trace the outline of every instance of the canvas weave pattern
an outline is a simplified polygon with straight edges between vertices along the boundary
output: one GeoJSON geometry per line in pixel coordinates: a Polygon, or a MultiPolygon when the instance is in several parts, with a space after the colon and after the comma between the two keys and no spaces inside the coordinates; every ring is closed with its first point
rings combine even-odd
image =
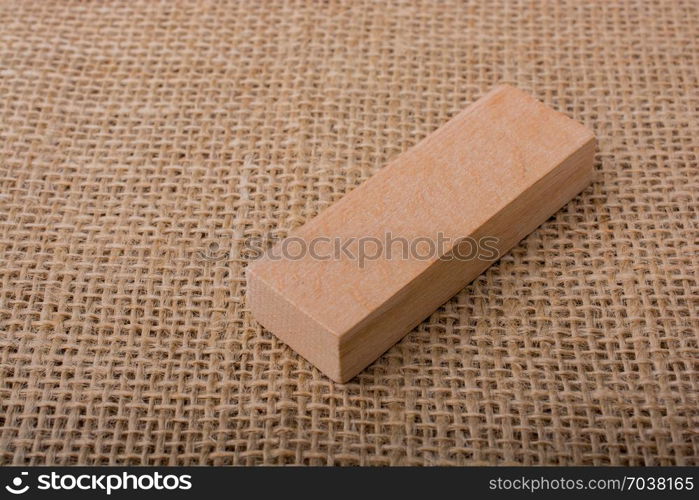
{"type": "Polygon", "coordinates": [[[482,1],[476,2],[0,2],[0,464],[309,464],[313,465],[554,464],[699,465],[699,229],[699,4],[695,1],[482,1]],[[333,383],[256,323],[245,305],[245,238],[281,237],[348,192],[499,82],[510,82],[592,128],[599,139],[595,183],[347,385],[333,383]]]}

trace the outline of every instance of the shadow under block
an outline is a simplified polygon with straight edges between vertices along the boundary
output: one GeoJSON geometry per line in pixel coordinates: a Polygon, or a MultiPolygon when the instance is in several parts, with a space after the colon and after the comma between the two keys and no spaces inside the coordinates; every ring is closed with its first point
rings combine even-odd
{"type": "MultiPolygon", "coordinates": [[[[418,258],[414,251],[404,260],[403,244],[393,244],[390,256],[384,244],[381,257],[362,261],[331,249],[334,242],[355,239],[347,249],[357,254],[361,237],[366,250],[371,237],[385,243],[388,234],[412,243],[418,238],[428,238],[436,242],[440,236],[453,242],[468,236],[477,241],[484,237],[496,237],[499,256],[505,253],[591,183],[596,142],[593,134],[581,124],[552,109],[516,88],[503,85],[495,88],[351,192],[290,234],[297,243],[286,245],[287,255],[282,255],[280,242],[271,251],[248,266],[248,305],[259,322],[336,382],[345,382],[352,378],[491,265],[495,259],[465,258],[467,252],[460,250],[461,259],[448,258],[454,247],[429,255],[430,245],[425,242],[418,258]],[[316,240],[314,255],[302,254],[301,241],[309,245],[316,240]]],[[[376,243],[366,253],[367,257],[379,253],[376,243]]]]}

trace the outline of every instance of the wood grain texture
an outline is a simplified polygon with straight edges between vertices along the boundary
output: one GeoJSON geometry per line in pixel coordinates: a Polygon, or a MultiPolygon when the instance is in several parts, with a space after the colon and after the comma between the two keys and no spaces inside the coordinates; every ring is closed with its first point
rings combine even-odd
{"type": "MultiPolygon", "coordinates": [[[[497,238],[498,255],[503,255],[591,182],[595,137],[587,128],[511,86],[498,86],[392,162],[370,179],[289,236],[308,244],[321,238],[355,242],[347,247],[357,255],[360,238],[385,241],[387,234],[406,241],[447,239],[454,242],[468,236],[477,240],[486,237],[497,238]]],[[[361,262],[342,254],[321,261],[308,253],[297,258],[264,256],[248,266],[248,304],[257,320],[331,378],[340,382],[349,380],[493,263],[491,259],[448,259],[455,248],[447,246],[443,253],[434,253],[428,258],[403,258],[402,252],[395,252],[361,262]]],[[[280,244],[272,251],[280,256],[280,244]]]]}

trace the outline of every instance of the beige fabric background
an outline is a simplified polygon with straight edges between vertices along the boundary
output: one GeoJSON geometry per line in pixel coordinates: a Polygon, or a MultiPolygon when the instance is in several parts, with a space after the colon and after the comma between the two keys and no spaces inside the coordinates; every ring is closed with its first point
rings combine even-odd
{"type": "Polygon", "coordinates": [[[699,309],[697,212],[699,205],[699,5],[696,1],[500,2],[236,2],[1,2],[0,11],[0,464],[699,464],[699,309]],[[245,305],[244,257],[239,254],[245,238],[284,235],[370,176],[499,81],[513,83],[594,129],[599,137],[596,183],[349,384],[334,384],[254,322],[245,305]]]}

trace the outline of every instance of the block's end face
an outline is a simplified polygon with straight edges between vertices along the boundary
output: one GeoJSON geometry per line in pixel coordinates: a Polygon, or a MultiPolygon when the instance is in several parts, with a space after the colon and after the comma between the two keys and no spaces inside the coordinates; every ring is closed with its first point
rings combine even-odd
{"type": "Polygon", "coordinates": [[[259,266],[264,266],[264,262],[256,262],[246,270],[247,288],[246,298],[248,306],[256,320],[313,365],[320,369],[325,375],[338,382],[344,382],[349,379],[342,375],[339,350],[339,342],[337,336],[286,299],[281,292],[277,290],[261,277],[261,273],[255,269],[259,266]]]}

